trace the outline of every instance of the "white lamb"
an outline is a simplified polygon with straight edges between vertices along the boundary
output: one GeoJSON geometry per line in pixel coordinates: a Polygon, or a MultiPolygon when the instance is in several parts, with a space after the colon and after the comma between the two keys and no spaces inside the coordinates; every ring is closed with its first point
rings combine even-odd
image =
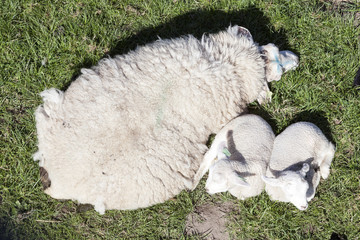
{"type": "Polygon", "coordinates": [[[33,156],[50,179],[46,193],[55,198],[62,199],[74,199],[81,203],[90,203],[95,205],[95,209],[102,213],[107,209],[134,209],[160,203],[174,196],[184,189],[193,189],[198,183],[201,177],[197,172],[207,148],[205,144],[210,134],[217,131],[246,108],[247,104],[257,100],[262,103],[268,96],[267,76],[265,71],[267,55],[262,53],[246,28],[234,26],[215,34],[204,35],[200,41],[191,35],[169,40],[160,40],[140,47],[124,55],[104,59],[90,69],[81,69],[82,73],[65,92],[53,89],[41,92],[44,102],[35,112],[39,151],[33,156]]]}
{"type": "Polygon", "coordinates": [[[330,167],[335,151],[334,145],[330,142],[327,139],[318,127],[311,123],[307,122],[299,122],[289,126],[279,135],[275,138],[274,145],[268,169],[263,179],[266,184],[265,188],[271,199],[286,202],[290,202],[296,206],[299,210],[306,210],[308,206],[308,202],[314,197],[316,188],[320,180],[320,176],[326,180],[330,172],[330,167]]]}
{"type": "Polygon", "coordinates": [[[210,166],[209,173],[205,188],[209,194],[228,191],[234,196],[243,200],[260,194],[263,190],[265,185],[261,178],[265,174],[270,158],[275,136],[271,128],[267,122],[257,115],[250,114],[241,116],[233,120],[224,127],[216,136],[210,149],[206,154],[204,158],[204,163],[211,164],[214,160],[217,153],[218,160],[210,166]],[[224,146],[228,149],[231,155],[230,157],[223,153],[224,146]]]}

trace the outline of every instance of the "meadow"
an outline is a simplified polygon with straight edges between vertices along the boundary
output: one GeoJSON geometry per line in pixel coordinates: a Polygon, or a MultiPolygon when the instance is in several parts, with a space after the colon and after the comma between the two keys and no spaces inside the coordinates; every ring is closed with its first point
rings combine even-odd
{"type": "Polygon", "coordinates": [[[203,206],[226,207],[226,232],[231,239],[360,239],[360,88],[353,85],[360,66],[360,4],[355,0],[196,0],[155,0],[151,1],[133,0],[111,0],[67,1],[3,0],[0,6],[0,239],[202,239],[211,237],[211,232],[199,233],[190,232],[188,226],[189,214],[199,214],[203,206]],[[299,67],[294,71],[286,73],[279,82],[273,82],[269,85],[273,93],[272,102],[264,105],[253,103],[249,106],[249,112],[258,114],[268,121],[277,135],[290,124],[299,121],[309,121],[315,123],[336,146],[336,153],[332,164],[330,178],[321,181],[316,194],[306,211],[299,211],[291,204],[271,201],[265,192],[259,196],[243,201],[238,200],[227,193],[208,195],[204,189],[205,177],[194,191],[184,191],[170,201],[147,208],[130,211],[109,210],[105,215],[100,215],[89,206],[70,201],[52,199],[43,192],[37,163],[31,157],[37,150],[37,144],[34,111],[41,103],[40,92],[51,87],[65,90],[79,74],[81,68],[88,68],[104,57],[125,53],[141,45],[163,38],[173,38],[188,34],[197,36],[225,29],[232,23],[248,28],[259,45],[274,43],[282,50],[291,50],[300,57],[299,67]]]}

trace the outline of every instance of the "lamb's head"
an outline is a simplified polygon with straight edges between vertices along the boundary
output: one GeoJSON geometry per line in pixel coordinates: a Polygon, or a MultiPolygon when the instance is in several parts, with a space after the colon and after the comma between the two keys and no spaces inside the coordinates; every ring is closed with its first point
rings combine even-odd
{"type": "Polygon", "coordinates": [[[248,187],[250,186],[237,172],[233,170],[229,161],[230,160],[219,160],[210,167],[207,181],[205,187],[207,193],[212,194],[229,191],[232,189],[239,187],[248,187]]]}
{"type": "Polygon", "coordinates": [[[279,52],[279,50],[274,44],[270,43],[269,44],[261,46],[260,48],[260,52],[261,52],[266,64],[266,78],[268,82],[274,81],[279,81],[281,78],[282,74],[297,67],[299,62],[298,58],[295,54],[288,50],[282,51],[279,52]]]}
{"type": "Polygon", "coordinates": [[[247,186],[245,187],[251,186],[246,182],[245,182],[233,168],[231,163],[229,159],[229,153],[226,147],[226,142],[221,142],[218,147],[218,152],[217,156],[218,160],[209,168],[209,172],[205,187],[207,192],[210,194],[214,194],[216,193],[229,191],[233,188],[241,186],[247,186]]]}
{"type": "Polygon", "coordinates": [[[293,204],[300,210],[306,210],[308,206],[307,196],[306,194],[309,188],[309,184],[305,179],[306,174],[309,170],[309,164],[304,163],[302,169],[298,171],[283,171],[278,178],[272,178],[263,176],[262,178],[266,184],[275,187],[279,187],[283,192],[284,196],[287,200],[293,204]]]}

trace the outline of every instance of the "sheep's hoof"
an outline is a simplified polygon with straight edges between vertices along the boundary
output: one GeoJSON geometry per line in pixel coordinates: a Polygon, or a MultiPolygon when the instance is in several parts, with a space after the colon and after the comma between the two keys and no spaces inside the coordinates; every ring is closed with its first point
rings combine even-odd
{"type": "Polygon", "coordinates": [[[44,191],[45,190],[51,186],[51,180],[49,178],[48,173],[45,168],[41,167],[40,166],[39,172],[40,170],[40,176],[43,187],[44,191]]]}

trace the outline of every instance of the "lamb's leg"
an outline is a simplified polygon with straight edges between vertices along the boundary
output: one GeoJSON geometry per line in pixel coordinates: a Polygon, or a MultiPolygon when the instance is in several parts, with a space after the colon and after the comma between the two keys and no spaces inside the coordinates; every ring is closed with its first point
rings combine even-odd
{"type": "Polygon", "coordinates": [[[215,158],[216,158],[217,153],[218,152],[213,150],[213,144],[212,147],[207,151],[201,164],[200,165],[199,169],[195,175],[194,180],[193,188],[191,190],[195,189],[197,185],[201,179],[205,174],[213,163],[215,158]]]}
{"type": "Polygon", "coordinates": [[[328,178],[328,177],[330,173],[330,166],[334,156],[335,152],[335,147],[332,145],[334,144],[329,143],[328,147],[324,150],[322,155],[320,159],[321,159],[319,163],[320,171],[322,178],[324,179],[328,178]]]}
{"type": "Polygon", "coordinates": [[[223,131],[216,135],[216,136],[209,150],[205,153],[204,158],[201,164],[200,165],[199,169],[195,175],[193,183],[193,188],[192,190],[196,188],[197,185],[201,179],[209,169],[210,167],[214,162],[216,157],[217,157],[219,145],[223,142],[226,141],[226,135],[227,131],[223,131]]]}

